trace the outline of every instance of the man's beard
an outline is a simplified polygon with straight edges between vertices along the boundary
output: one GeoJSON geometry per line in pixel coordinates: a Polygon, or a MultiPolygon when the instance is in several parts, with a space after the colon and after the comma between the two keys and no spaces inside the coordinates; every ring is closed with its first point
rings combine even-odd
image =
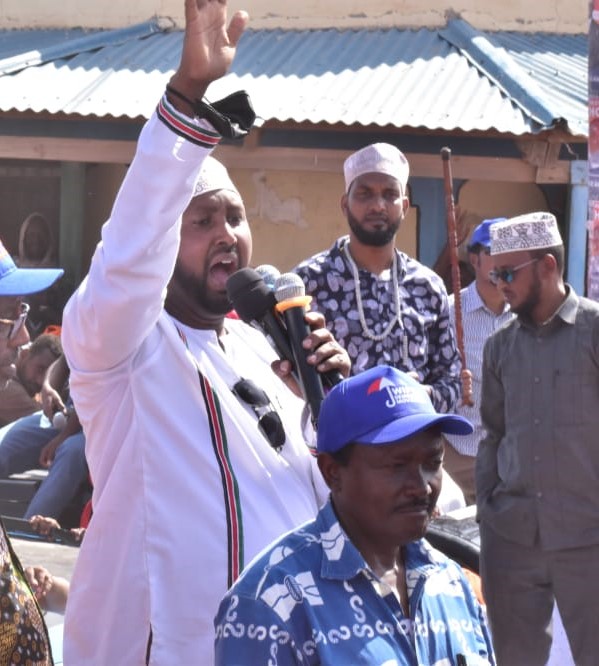
{"type": "Polygon", "coordinates": [[[530,318],[533,311],[539,304],[541,299],[541,286],[535,271],[535,281],[531,283],[530,288],[526,297],[517,307],[510,306],[512,311],[513,312],[518,315],[530,318]]]}
{"type": "Polygon", "coordinates": [[[225,315],[231,310],[232,306],[226,294],[221,294],[214,292],[209,292],[207,288],[207,281],[205,273],[202,277],[195,275],[184,269],[177,263],[171,280],[178,283],[178,289],[188,295],[193,301],[197,305],[205,312],[215,315],[225,315]]]}
{"type": "Polygon", "coordinates": [[[348,224],[351,230],[360,243],[364,245],[376,247],[382,247],[392,242],[400,226],[401,218],[394,221],[388,221],[384,228],[370,230],[363,228],[355,216],[348,210],[347,215],[348,224]]]}

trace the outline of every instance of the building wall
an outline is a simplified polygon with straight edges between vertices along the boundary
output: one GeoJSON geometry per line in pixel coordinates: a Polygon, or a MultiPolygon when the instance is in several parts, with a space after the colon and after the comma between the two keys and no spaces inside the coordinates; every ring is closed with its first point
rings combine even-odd
{"type": "MultiPolygon", "coordinates": [[[[340,209],[340,200],[344,186],[341,171],[335,173],[286,170],[242,169],[232,167],[230,173],[244,200],[254,242],[252,264],[274,263],[280,271],[288,271],[303,259],[331,246],[334,240],[348,232],[347,222],[340,209]]],[[[515,215],[536,210],[547,210],[550,205],[539,186],[530,183],[491,182],[469,179],[456,188],[456,203],[464,216],[466,227],[472,228],[486,218],[515,215]]],[[[85,273],[101,232],[101,226],[109,216],[111,203],[114,199],[126,170],[120,165],[90,165],[88,169],[88,199],[86,207],[82,265],[85,273]]],[[[428,197],[433,195],[433,180],[430,185],[419,189],[418,194],[410,193],[411,207],[397,235],[397,246],[409,255],[420,258],[432,266],[440,252],[439,241],[430,234],[438,221],[431,218],[431,208],[426,206],[428,197]]],[[[444,212],[433,206],[434,214],[443,217],[444,212]]]]}
{"type": "MultiPolygon", "coordinates": [[[[546,0],[539,2],[528,0],[505,0],[501,2],[486,0],[369,0],[366,13],[363,0],[306,0],[300,4],[277,0],[230,0],[231,10],[246,9],[251,13],[251,28],[308,28],[337,27],[342,28],[372,26],[380,27],[401,26],[437,26],[445,24],[447,15],[459,15],[478,29],[489,30],[541,31],[571,33],[587,32],[588,0],[546,0]]],[[[139,0],[117,3],[107,0],[99,0],[90,3],[79,0],[66,0],[56,3],[45,0],[0,0],[0,28],[47,27],[120,27],[145,21],[153,16],[171,16],[179,26],[183,21],[183,0],[139,0]]]]}
{"type": "MultiPolygon", "coordinates": [[[[281,270],[289,270],[301,260],[330,246],[336,238],[347,233],[347,223],[341,211],[340,201],[344,188],[343,174],[302,172],[296,171],[254,171],[231,169],[231,174],[245,201],[247,214],[251,224],[254,241],[253,264],[274,263],[281,270]]],[[[398,236],[397,245],[409,253],[416,253],[416,211],[412,211],[398,236]]]]}
{"type": "MultiPolygon", "coordinates": [[[[254,264],[273,263],[281,270],[288,270],[304,258],[330,246],[335,239],[347,232],[347,223],[340,211],[339,202],[343,189],[342,166],[348,150],[283,148],[264,147],[249,141],[247,146],[219,146],[215,153],[229,168],[245,202],[254,237],[254,264]]],[[[457,156],[452,160],[457,201],[474,225],[486,217],[509,215],[546,208],[550,204],[539,198],[538,175],[533,168],[515,160],[457,156]]],[[[437,156],[409,152],[408,157],[411,167],[411,209],[398,237],[398,246],[430,266],[434,264],[446,240],[444,195],[441,179],[441,159],[437,156]]],[[[105,221],[133,154],[134,143],[121,162],[94,162],[94,153],[86,152],[79,157],[86,165],[83,210],[71,220],[81,226],[80,270],[85,274],[105,221]]],[[[11,206],[5,206],[0,235],[10,245],[24,216],[32,210],[14,210],[18,197],[11,197],[11,206]]],[[[37,194],[41,190],[38,172],[32,172],[30,189],[37,194]]],[[[47,217],[56,221],[61,217],[58,198],[47,217]]],[[[9,161],[0,161],[0,170],[4,177],[13,174],[9,161]]],[[[10,180],[0,179],[0,187],[13,187],[10,180]]],[[[56,169],[55,188],[60,189],[60,171],[56,169]]],[[[370,139],[367,132],[362,138],[365,145],[370,139]]],[[[79,268],[71,267],[70,273],[79,273],[79,268]]],[[[68,228],[61,226],[61,231],[70,235],[68,228]]],[[[566,181],[562,179],[562,189],[566,191],[566,181]]]]}
{"type": "Polygon", "coordinates": [[[49,223],[56,242],[59,236],[60,164],[53,162],[41,162],[21,160],[5,160],[0,162],[0,199],[2,203],[0,217],[0,237],[11,255],[18,255],[18,242],[21,225],[30,214],[36,212],[44,216],[49,223]]]}
{"type": "MultiPolygon", "coordinates": [[[[549,210],[549,202],[541,189],[535,183],[522,183],[488,182],[472,179],[464,183],[459,189],[456,202],[460,210],[464,211],[467,226],[471,230],[485,219],[490,219],[500,217],[511,217],[534,211],[549,210]]],[[[460,248],[460,258],[467,261],[466,242],[460,248]]]]}
{"type": "Polygon", "coordinates": [[[101,228],[105,221],[109,218],[112,206],[127,169],[125,165],[99,164],[89,164],[87,168],[86,183],[85,217],[82,238],[82,259],[81,263],[82,273],[86,274],[95,248],[100,238],[101,228]]]}
{"type": "MultiPolygon", "coordinates": [[[[254,242],[252,263],[256,265],[267,263],[274,264],[282,271],[288,271],[303,259],[330,246],[336,238],[347,233],[347,224],[339,206],[344,185],[341,173],[316,173],[288,170],[256,170],[231,168],[230,173],[244,200],[254,242]]],[[[87,272],[90,260],[101,233],[101,227],[110,214],[110,209],[126,170],[122,165],[88,165],[87,174],[87,195],[82,248],[82,272],[87,272]]],[[[413,256],[417,255],[417,208],[412,208],[398,233],[397,246],[413,256]]]]}
{"type": "MultiPolygon", "coordinates": [[[[337,155],[324,157],[334,163],[328,169],[316,168],[316,161],[299,166],[296,155],[282,149],[266,149],[259,147],[241,167],[225,150],[222,154],[246,202],[254,236],[254,264],[274,263],[282,270],[287,270],[304,258],[329,246],[335,238],[347,232],[347,226],[339,208],[339,200],[343,187],[340,151],[327,151],[337,155]]],[[[365,16],[364,4],[353,0],[335,0],[325,3],[308,0],[301,5],[301,17],[296,10],[284,11],[291,3],[272,0],[230,0],[231,8],[251,7],[252,27],[275,28],[445,25],[448,14],[459,14],[478,29],[542,30],[578,33],[587,31],[587,0],[551,0],[541,3],[524,0],[509,0],[493,4],[486,0],[370,0],[365,16]]],[[[114,3],[102,0],[92,3],[69,0],[57,4],[42,0],[0,0],[0,28],[77,26],[90,27],[116,27],[138,23],[154,15],[171,16],[181,25],[183,0],[134,0],[124,3],[114,3]]],[[[415,186],[412,208],[398,238],[398,246],[432,266],[444,241],[442,188],[439,183],[440,162],[436,158],[432,169],[431,156],[411,155],[410,159],[415,186]],[[430,179],[416,187],[418,180],[430,179]]],[[[498,199],[494,197],[505,174],[496,172],[498,161],[479,158],[479,167],[475,174],[471,165],[460,175],[460,159],[455,161],[454,177],[469,181],[460,193],[462,207],[472,220],[542,208],[536,185],[527,186],[515,196],[512,184],[506,184],[510,192],[498,199]],[[508,201],[518,206],[503,209],[501,203],[508,201]],[[488,182],[476,182],[472,178],[485,178],[488,182]]],[[[87,163],[85,212],[83,224],[81,268],[85,272],[124,173],[130,156],[117,165],[116,160],[78,154],[76,159],[87,163]]],[[[522,161],[512,180],[535,181],[534,173],[522,172],[530,167],[522,161]]],[[[15,229],[21,213],[10,216],[15,229]]],[[[76,155],[63,156],[55,159],[72,160],[76,155]]],[[[323,151],[319,151],[319,166],[323,162],[323,151]]]]}

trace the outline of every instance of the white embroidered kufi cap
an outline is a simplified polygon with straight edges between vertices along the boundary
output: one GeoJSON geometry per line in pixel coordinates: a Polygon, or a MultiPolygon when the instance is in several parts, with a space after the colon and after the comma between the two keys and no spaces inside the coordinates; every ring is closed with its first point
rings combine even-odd
{"type": "Polygon", "coordinates": [[[367,173],[383,173],[396,178],[400,184],[402,193],[404,195],[409,175],[409,164],[403,153],[395,146],[385,143],[376,143],[367,146],[350,155],[344,162],[344,172],[346,192],[347,193],[353,181],[358,177],[367,173]]]}
{"type": "Polygon", "coordinates": [[[201,170],[195,185],[192,197],[196,197],[206,193],[222,189],[229,190],[239,193],[232,181],[225,166],[213,157],[208,156],[203,163],[201,170]]]}
{"type": "Polygon", "coordinates": [[[563,244],[555,216],[547,212],[533,212],[492,224],[490,228],[491,243],[490,254],[493,255],[524,250],[532,250],[543,249],[558,246],[563,244]]]}

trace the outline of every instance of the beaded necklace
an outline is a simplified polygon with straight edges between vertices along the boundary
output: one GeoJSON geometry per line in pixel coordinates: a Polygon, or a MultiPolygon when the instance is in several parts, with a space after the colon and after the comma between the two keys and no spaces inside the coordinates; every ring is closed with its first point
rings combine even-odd
{"type": "MultiPolygon", "coordinates": [[[[399,318],[400,308],[400,299],[398,278],[397,271],[397,253],[394,249],[391,269],[392,275],[393,294],[395,309],[395,314],[382,333],[376,334],[368,328],[365,318],[361,294],[361,289],[358,268],[349,251],[349,243],[345,242],[342,246],[353,276],[356,300],[358,313],[362,329],[364,336],[371,340],[376,342],[384,340],[391,332],[397,322],[401,327],[401,322],[399,318]]],[[[404,336],[406,343],[408,337],[404,336]]]]}

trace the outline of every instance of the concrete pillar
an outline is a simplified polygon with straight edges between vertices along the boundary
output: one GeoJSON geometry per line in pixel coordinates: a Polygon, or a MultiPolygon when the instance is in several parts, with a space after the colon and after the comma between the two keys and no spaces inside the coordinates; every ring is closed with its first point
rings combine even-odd
{"type": "Polygon", "coordinates": [[[587,161],[578,160],[571,162],[571,184],[567,249],[568,253],[567,260],[567,271],[566,278],[578,294],[582,295],[586,293],[586,265],[587,243],[588,195],[587,172],[587,161]]]}
{"type": "Polygon", "coordinates": [[[434,265],[446,241],[447,235],[445,216],[445,202],[444,185],[442,179],[415,177],[410,179],[411,203],[419,209],[418,244],[418,260],[430,267],[434,265]]]}
{"type": "Polygon", "coordinates": [[[61,162],[60,222],[60,233],[59,256],[60,265],[64,268],[68,280],[74,288],[79,284],[82,278],[81,271],[81,266],[83,230],[85,222],[85,180],[86,167],[85,163],[69,162],[61,162]]]}

